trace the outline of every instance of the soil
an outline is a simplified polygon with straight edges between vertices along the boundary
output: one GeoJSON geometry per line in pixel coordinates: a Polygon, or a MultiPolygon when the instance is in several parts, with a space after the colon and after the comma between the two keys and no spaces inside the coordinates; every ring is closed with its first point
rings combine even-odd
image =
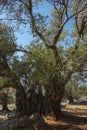
{"type": "Polygon", "coordinates": [[[53,129],[51,130],[87,130],[87,105],[68,105],[67,107],[63,109],[64,117],[57,121],[56,120],[53,116],[48,116],[45,118],[45,122],[48,124],[51,129],[49,129],[49,130],[53,129]]]}
{"type": "MultiPolygon", "coordinates": [[[[63,113],[64,113],[64,117],[59,119],[58,122],[53,115],[49,115],[45,117],[44,118],[44,125],[40,126],[40,128],[37,124],[36,130],[87,130],[87,105],[68,105],[67,107],[62,109],[63,113]]],[[[7,115],[5,112],[4,115],[1,111],[0,114],[0,121],[2,121],[7,122],[5,121],[9,119],[7,119],[7,115]]]]}

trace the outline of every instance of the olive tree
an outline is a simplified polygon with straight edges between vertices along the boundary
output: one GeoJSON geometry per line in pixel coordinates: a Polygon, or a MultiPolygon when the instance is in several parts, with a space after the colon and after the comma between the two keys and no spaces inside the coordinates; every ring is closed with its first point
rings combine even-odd
{"type": "MultiPolygon", "coordinates": [[[[60,107],[61,100],[63,96],[64,92],[64,89],[67,83],[71,77],[73,73],[78,72],[79,72],[82,67],[83,66],[85,67],[85,65],[83,65],[85,62],[81,62],[75,58],[75,60],[73,63],[74,56],[78,57],[79,49],[81,47],[81,43],[83,43],[82,39],[86,39],[83,36],[85,35],[87,22],[87,4],[86,0],[76,0],[78,1],[72,0],[74,1],[68,0],[49,0],[44,2],[50,4],[51,4],[52,15],[50,12],[50,16],[43,15],[40,13],[39,4],[41,7],[42,0],[38,1],[34,0],[7,0],[3,2],[4,5],[2,10],[7,11],[7,16],[9,16],[9,17],[5,19],[10,20],[17,21],[20,25],[21,23],[28,24],[29,24],[32,33],[35,38],[39,38],[39,42],[42,41],[45,45],[48,48],[52,49],[54,57],[55,62],[53,70],[53,73],[50,78],[51,80],[50,85],[52,89],[52,92],[50,98],[51,98],[52,106],[53,111],[57,119],[62,113],[60,107]],[[64,32],[64,29],[65,25],[72,19],[75,24],[77,35],[75,35],[75,44],[72,48],[68,50],[68,54],[62,59],[59,53],[58,46],[58,45],[60,42],[61,37],[64,32]]],[[[2,4],[2,2],[1,1],[1,6],[2,4]]],[[[84,57],[86,54],[85,52],[84,57]]]]}
{"type": "MultiPolygon", "coordinates": [[[[20,60],[16,60],[18,59],[16,55],[17,50],[18,51],[20,51],[23,49],[19,49],[16,44],[16,40],[13,32],[13,29],[9,27],[5,24],[1,24],[0,27],[0,33],[1,31],[0,36],[0,90],[4,89],[2,88],[10,87],[14,87],[12,88],[16,89],[17,93],[21,92],[20,93],[22,94],[19,94],[23,97],[23,96],[26,97],[25,94],[25,92],[20,80],[21,80],[21,70],[19,68],[21,67],[18,67],[22,64],[20,60]]],[[[5,94],[4,92],[4,96],[7,96],[6,92],[5,94]]],[[[4,101],[3,95],[1,97],[4,101]]],[[[27,102],[24,102],[22,105],[23,106],[23,104],[26,103],[27,102]]],[[[23,98],[23,99],[25,100],[25,98],[23,98]]],[[[17,99],[16,102],[17,104],[17,99]]],[[[23,72],[22,73],[23,75],[23,72]]],[[[6,107],[6,104],[5,105],[6,107]]]]}

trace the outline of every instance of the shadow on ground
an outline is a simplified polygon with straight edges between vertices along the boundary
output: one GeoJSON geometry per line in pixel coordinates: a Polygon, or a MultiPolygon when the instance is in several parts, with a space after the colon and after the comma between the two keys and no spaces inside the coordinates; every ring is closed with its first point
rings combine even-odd
{"type": "Polygon", "coordinates": [[[72,114],[68,112],[68,113],[65,114],[64,118],[62,118],[58,121],[56,121],[53,117],[49,117],[49,119],[45,119],[45,124],[43,128],[43,129],[40,130],[87,130],[87,117],[80,117],[77,115],[72,115],[74,114],[70,115],[72,114]]]}
{"type": "MultiPolygon", "coordinates": [[[[18,128],[13,130],[17,130],[87,130],[87,113],[84,113],[84,114],[76,112],[77,113],[73,112],[72,113],[70,112],[65,111],[64,113],[64,117],[59,119],[58,121],[54,118],[55,117],[51,115],[51,116],[44,117],[44,121],[43,119],[39,119],[35,121],[34,126],[35,129],[32,128],[30,129],[30,125],[29,128],[18,128]]],[[[3,116],[3,113],[2,114],[3,116]]],[[[12,113],[11,114],[12,116],[12,113]]]]}

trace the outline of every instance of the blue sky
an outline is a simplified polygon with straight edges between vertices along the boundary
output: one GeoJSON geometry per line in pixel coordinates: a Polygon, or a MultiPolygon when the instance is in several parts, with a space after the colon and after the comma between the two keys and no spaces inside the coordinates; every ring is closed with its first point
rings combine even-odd
{"type": "MultiPolygon", "coordinates": [[[[31,33],[27,32],[30,30],[29,25],[27,25],[25,26],[21,25],[21,29],[19,29],[23,31],[19,31],[15,32],[15,34],[17,38],[17,44],[20,46],[24,47],[30,44],[30,43],[33,39],[33,35],[32,37],[31,33]]],[[[50,15],[52,10],[52,8],[51,4],[49,4],[46,2],[44,2],[42,6],[42,4],[40,5],[39,6],[39,12],[44,15],[50,15]]],[[[65,28],[70,30],[71,33],[72,25],[73,27],[72,21],[72,20],[66,24],[65,28]]],[[[6,16],[1,14],[0,17],[2,17],[2,18],[6,16]]]]}
{"type": "MultiPolygon", "coordinates": [[[[22,31],[16,32],[15,33],[17,40],[17,44],[20,46],[24,47],[28,45],[29,43],[30,45],[30,42],[33,38],[31,34],[28,32],[27,31],[27,26],[25,27],[26,28],[22,27],[22,31]]],[[[28,26],[28,28],[29,28],[29,27],[28,26]]]]}

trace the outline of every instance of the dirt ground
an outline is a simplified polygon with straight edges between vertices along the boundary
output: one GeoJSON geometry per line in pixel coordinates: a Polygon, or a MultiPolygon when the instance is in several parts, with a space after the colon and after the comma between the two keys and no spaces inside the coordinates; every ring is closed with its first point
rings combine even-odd
{"type": "MultiPolygon", "coordinates": [[[[42,129],[41,127],[39,130],[87,130],[87,105],[68,105],[67,107],[62,109],[63,112],[65,116],[59,120],[57,121],[54,117],[50,115],[51,116],[44,117],[45,124],[42,129]]],[[[7,119],[7,117],[5,113],[4,115],[0,113],[0,121],[3,121],[1,120],[6,121],[7,119]]]]}
{"type": "Polygon", "coordinates": [[[65,115],[65,116],[64,118],[59,120],[60,121],[56,121],[56,120],[53,116],[49,116],[45,118],[45,121],[49,126],[50,127],[49,130],[87,130],[87,105],[68,105],[67,107],[63,109],[63,111],[65,115]]]}

